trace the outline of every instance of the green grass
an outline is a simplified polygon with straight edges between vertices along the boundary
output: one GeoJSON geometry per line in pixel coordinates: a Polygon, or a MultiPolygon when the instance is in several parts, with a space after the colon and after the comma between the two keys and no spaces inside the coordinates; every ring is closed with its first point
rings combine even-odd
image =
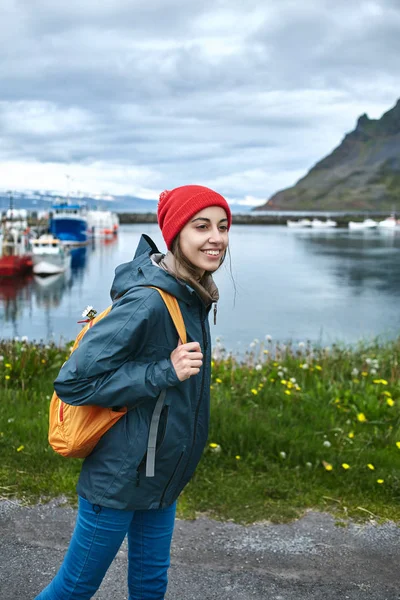
{"type": "MultiPolygon", "coordinates": [[[[400,520],[400,339],[392,342],[363,344],[351,348],[336,346],[325,349],[310,346],[298,347],[256,343],[241,362],[228,355],[217,344],[212,377],[212,416],[209,442],[195,476],[181,496],[179,506],[180,516],[192,517],[201,512],[217,518],[246,522],[265,520],[280,522],[295,518],[308,509],[327,510],[341,517],[400,520]]],[[[30,502],[65,495],[74,503],[80,461],[57,456],[47,445],[47,415],[53,380],[68,353],[66,348],[18,342],[0,342],[0,498],[18,497],[30,502]]]]}

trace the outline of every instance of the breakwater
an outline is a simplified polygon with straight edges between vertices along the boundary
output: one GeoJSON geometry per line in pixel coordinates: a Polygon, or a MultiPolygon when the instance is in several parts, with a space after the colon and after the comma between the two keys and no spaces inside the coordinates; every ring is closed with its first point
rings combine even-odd
{"type": "MultiPolygon", "coordinates": [[[[366,218],[381,219],[386,217],[388,213],[349,213],[337,215],[317,212],[313,213],[272,213],[256,214],[250,213],[236,214],[232,213],[232,221],[234,225],[286,225],[287,220],[291,219],[295,220],[306,217],[310,219],[317,218],[325,220],[328,216],[336,221],[339,227],[347,227],[350,221],[362,221],[366,218]]],[[[154,213],[140,213],[120,212],[118,216],[121,224],[136,224],[157,223],[157,215],[154,213]]]]}

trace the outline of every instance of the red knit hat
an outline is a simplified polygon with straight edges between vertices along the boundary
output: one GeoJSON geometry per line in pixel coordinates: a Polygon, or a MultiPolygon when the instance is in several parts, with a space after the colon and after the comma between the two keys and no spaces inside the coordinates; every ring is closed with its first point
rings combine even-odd
{"type": "Polygon", "coordinates": [[[228,204],[224,197],[216,192],[204,186],[192,185],[186,185],[174,189],[170,191],[166,190],[160,194],[158,206],[158,222],[163,236],[169,250],[170,250],[174,239],[190,219],[197,213],[205,208],[212,206],[218,206],[222,208],[226,211],[228,220],[228,229],[230,228],[232,220],[231,212],[228,204]]]}

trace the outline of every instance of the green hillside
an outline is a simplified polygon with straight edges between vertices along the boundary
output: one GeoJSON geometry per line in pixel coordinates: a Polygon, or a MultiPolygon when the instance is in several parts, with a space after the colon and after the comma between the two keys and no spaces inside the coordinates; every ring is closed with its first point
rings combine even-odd
{"type": "Polygon", "coordinates": [[[396,105],[378,120],[372,120],[365,114],[359,118],[355,130],[345,136],[344,140],[331,154],[320,161],[301,179],[294,186],[278,192],[270,198],[267,203],[255,210],[321,210],[400,211],[400,99],[396,105]]]}

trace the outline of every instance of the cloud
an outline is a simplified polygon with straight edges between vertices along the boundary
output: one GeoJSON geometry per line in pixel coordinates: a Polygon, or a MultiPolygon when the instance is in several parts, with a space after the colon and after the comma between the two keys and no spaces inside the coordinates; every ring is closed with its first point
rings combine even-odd
{"type": "Polygon", "coordinates": [[[50,0],[4,0],[0,9],[1,64],[0,69],[0,173],[3,187],[33,188],[38,180],[50,188],[67,171],[82,191],[138,194],[138,189],[155,198],[160,190],[193,181],[213,186],[231,199],[258,204],[282,187],[290,186],[318,160],[331,151],[354,126],[358,116],[365,112],[375,119],[392,106],[398,98],[397,66],[400,49],[400,5],[393,0],[337,1],[334,6],[327,0],[310,0],[302,6],[292,0],[274,0],[264,5],[255,0],[245,2],[220,0],[188,3],[178,0],[151,0],[147,3],[126,0],[56,3],[50,0]],[[20,176],[17,182],[12,165],[18,165],[20,176]]]}

